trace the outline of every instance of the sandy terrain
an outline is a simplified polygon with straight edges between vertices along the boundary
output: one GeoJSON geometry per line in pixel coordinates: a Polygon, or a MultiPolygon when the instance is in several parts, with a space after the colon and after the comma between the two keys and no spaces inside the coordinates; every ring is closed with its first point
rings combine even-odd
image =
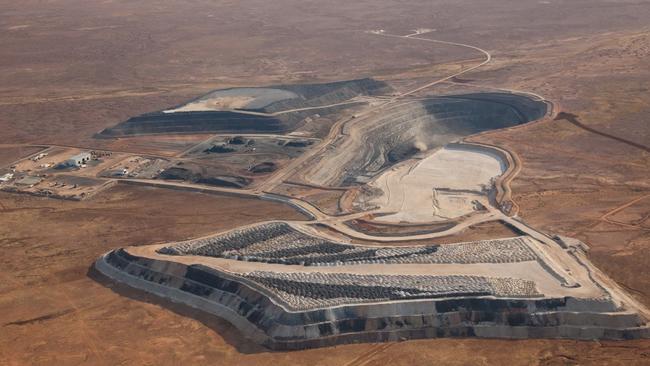
{"type": "Polygon", "coordinates": [[[10,165],[16,161],[27,157],[33,154],[35,154],[44,149],[43,147],[21,146],[10,146],[4,147],[0,146],[0,168],[10,165]]]}
{"type": "Polygon", "coordinates": [[[210,134],[184,134],[182,135],[166,135],[138,136],[108,140],[105,141],[105,148],[111,150],[150,154],[171,157],[180,155],[200,142],[210,138],[210,134]]]}

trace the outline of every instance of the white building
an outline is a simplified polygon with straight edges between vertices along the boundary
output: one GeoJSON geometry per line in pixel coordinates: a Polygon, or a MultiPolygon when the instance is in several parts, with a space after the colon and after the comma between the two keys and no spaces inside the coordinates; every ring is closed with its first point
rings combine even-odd
{"type": "Polygon", "coordinates": [[[79,167],[84,164],[91,160],[91,154],[88,152],[82,152],[67,159],[64,163],[66,166],[79,167]]]}

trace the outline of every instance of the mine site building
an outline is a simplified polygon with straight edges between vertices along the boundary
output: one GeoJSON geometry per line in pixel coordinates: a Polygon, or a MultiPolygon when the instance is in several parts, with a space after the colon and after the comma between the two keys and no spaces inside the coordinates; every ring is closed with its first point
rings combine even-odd
{"type": "Polygon", "coordinates": [[[79,167],[84,164],[91,160],[91,154],[88,152],[82,152],[67,159],[64,163],[67,166],[75,167],[79,167]]]}

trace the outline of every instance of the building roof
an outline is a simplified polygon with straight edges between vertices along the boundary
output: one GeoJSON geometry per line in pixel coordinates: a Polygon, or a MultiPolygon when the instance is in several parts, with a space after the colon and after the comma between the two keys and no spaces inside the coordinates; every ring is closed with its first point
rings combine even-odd
{"type": "Polygon", "coordinates": [[[88,152],[83,152],[78,154],[77,154],[70,157],[68,160],[79,160],[87,158],[88,158],[92,155],[88,152]]]}

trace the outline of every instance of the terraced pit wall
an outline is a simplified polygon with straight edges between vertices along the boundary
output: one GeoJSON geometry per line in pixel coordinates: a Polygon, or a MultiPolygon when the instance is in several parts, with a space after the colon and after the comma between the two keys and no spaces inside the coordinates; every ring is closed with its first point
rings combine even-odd
{"type": "Polygon", "coordinates": [[[536,299],[499,299],[492,297],[469,297],[358,304],[300,311],[292,310],[278,304],[273,294],[263,287],[242,277],[201,265],[185,265],[180,263],[133,256],[121,248],[98,258],[96,268],[106,276],[134,287],[199,309],[227,320],[240,330],[247,338],[273,349],[287,350],[326,346],[342,343],[392,341],[407,339],[446,337],[553,338],[588,339],[626,339],[650,337],[649,328],[640,328],[641,322],[636,314],[620,313],[610,301],[601,300],[566,298],[536,299]]]}
{"type": "Polygon", "coordinates": [[[548,106],[543,102],[533,100],[525,96],[506,93],[477,93],[473,94],[432,97],[398,103],[385,110],[381,116],[370,118],[349,126],[345,126],[344,134],[360,137],[341,141],[338,149],[326,152],[321,161],[305,173],[306,181],[315,184],[341,186],[349,186],[366,183],[378,174],[399,162],[410,158],[421,151],[434,149],[477,133],[520,125],[541,118],[546,114],[548,106]]]}

